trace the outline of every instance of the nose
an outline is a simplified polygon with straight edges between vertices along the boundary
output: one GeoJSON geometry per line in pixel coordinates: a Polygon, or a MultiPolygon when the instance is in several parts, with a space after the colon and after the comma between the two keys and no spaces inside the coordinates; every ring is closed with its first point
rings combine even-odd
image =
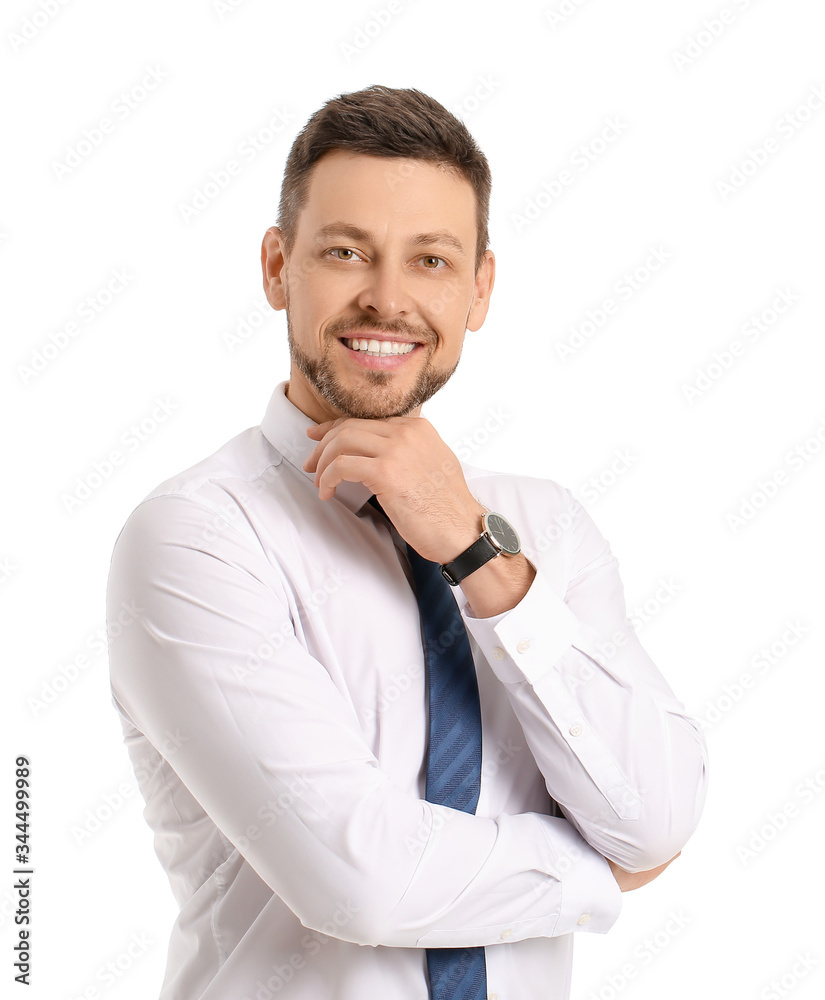
{"type": "Polygon", "coordinates": [[[373,262],[370,266],[358,297],[358,305],[368,314],[385,319],[390,319],[408,316],[415,308],[409,284],[411,277],[405,274],[403,265],[386,260],[382,262],[373,262]]]}

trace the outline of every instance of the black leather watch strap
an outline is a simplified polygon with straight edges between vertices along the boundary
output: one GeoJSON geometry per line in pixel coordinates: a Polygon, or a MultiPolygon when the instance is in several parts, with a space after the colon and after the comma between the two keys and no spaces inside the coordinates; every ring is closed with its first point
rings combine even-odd
{"type": "Polygon", "coordinates": [[[451,586],[456,586],[467,576],[482,566],[500,552],[484,533],[471,545],[451,562],[440,566],[441,573],[451,586]]]}

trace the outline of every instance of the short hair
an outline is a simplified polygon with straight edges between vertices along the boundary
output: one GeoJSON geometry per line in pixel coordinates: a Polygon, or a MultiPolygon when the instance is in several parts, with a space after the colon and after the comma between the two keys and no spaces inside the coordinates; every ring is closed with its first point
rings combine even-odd
{"type": "Polygon", "coordinates": [[[477,240],[475,266],[479,266],[489,242],[488,228],[491,175],[487,159],[463,123],[436,100],[416,89],[398,89],[375,85],[360,91],[344,94],[330,100],[311,117],[294,141],[287,159],[281,191],[278,225],[284,235],[286,252],[290,252],[295,240],[298,215],[305,204],[312,167],[325,153],[339,149],[362,154],[417,159],[445,165],[459,172],[474,188],[476,199],[477,240]]]}

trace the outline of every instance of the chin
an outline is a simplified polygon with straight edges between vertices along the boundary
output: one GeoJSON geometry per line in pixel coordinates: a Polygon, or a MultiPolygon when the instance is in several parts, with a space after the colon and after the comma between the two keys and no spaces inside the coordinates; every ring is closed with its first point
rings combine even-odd
{"type": "Polygon", "coordinates": [[[364,371],[354,386],[346,385],[330,357],[312,358],[290,342],[292,359],[320,399],[343,416],[361,419],[387,419],[398,416],[406,416],[433,396],[447,382],[454,372],[458,362],[449,370],[438,369],[427,362],[405,389],[394,384],[398,379],[390,372],[364,371]]]}
{"type": "Polygon", "coordinates": [[[342,416],[364,419],[386,419],[399,416],[406,416],[422,404],[418,397],[410,398],[410,394],[399,395],[394,393],[389,398],[385,393],[345,392],[334,392],[332,398],[325,396],[326,401],[340,411],[342,416]]]}

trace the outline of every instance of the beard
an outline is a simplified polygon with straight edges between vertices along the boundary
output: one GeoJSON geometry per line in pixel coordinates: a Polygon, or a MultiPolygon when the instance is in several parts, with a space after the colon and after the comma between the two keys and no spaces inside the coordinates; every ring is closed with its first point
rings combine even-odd
{"type": "Polygon", "coordinates": [[[366,317],[356,320],[343,320],[333,324],[327,329],[328,347],[320,358],[310,357],[293,339],[287,307],[287,326],[289,347],[292,360],[318,394],[331,406],[345,416],[363,419],[384,419],[396,416],[405,416],[428,400],[447,383],[457,368],[458,361],[449,369],[439,369],[426,360],[412,385],[406,391],[394,387],[395,373],[367,370],[361,372],[366,387],[354,390],[346,388],[339,379],[332,357],[336,340],[349,330],[366,330],[371,329],[417,337],[424,342],[425,347],[433,341],[434,332],[428,329],[418,329],[402,321],[378,323],[366,317]]]}

